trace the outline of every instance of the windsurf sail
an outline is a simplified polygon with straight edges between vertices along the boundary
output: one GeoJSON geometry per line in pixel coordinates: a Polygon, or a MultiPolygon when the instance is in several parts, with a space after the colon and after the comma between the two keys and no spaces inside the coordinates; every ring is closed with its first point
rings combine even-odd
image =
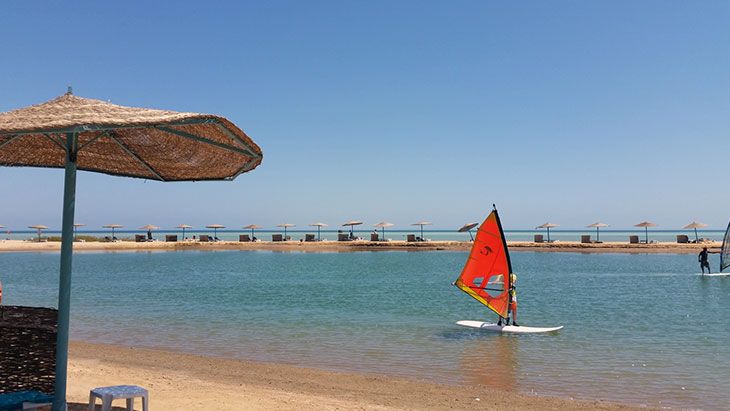
{"type": "Polygon", "coordinates": [[[510,276],[512,269],[506,242],[496,207],[478,229],[470,254],[460,276],[454,283],[459,288],[503,318],[508,316],[509,297],[508,295],[510,276]]]}
{"type": "Polygon", "coordinates": [[[729,223],[725,233],[721,250],[720,259],[720,271],[722,272],[730,266],[730,223],[729,223]]]}

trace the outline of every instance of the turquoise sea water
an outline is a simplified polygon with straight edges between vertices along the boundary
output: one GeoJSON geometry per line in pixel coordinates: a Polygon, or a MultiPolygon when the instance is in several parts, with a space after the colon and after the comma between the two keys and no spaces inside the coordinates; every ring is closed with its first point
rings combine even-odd
{"type": "MultiPolygon", "coordinates": [[[[240,251],[186,251],[182,252],[138,252],[78,253],[74,259],[72,339],[170,349],[220,356],[268,361],[338,370],[390,374],[452,384],[484,384],[500,389],[577,398],[598,398],[631,403],[687,408],[722,409],[730,403],[727,379],[730,374],[730,278],[701,278],[694,255],[644,254],[512,253],[513,264],[519,276],[520,323],[538,326],[565,325],[565,329],[555,335],[503,336],[454,326],[458,319],[494,319],[474,300],[450,285],[459,273],[467,254],[463,252],[383,252],[321,253],[240,251]]],[[[0,255],[0,278],[4,284],[4,304],[56,306],[58,253],[4,253],[0,255]]]]}

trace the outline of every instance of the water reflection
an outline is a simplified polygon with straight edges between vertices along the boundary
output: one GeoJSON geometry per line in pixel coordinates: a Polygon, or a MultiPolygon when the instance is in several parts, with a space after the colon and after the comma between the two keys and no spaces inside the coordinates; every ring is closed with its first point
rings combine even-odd
{"type": "Polygon", "coordinates": [[[495,335],[483,335],[484,338],[479,338],[465,343],[460,354],[460,367],[464,374],[464,383],[471,385],[484,385],[494,389],[512,391],[517,389],[517,380],[518,358],[517,354],[519,339],[513,336],[493,334],[495,335]]]}

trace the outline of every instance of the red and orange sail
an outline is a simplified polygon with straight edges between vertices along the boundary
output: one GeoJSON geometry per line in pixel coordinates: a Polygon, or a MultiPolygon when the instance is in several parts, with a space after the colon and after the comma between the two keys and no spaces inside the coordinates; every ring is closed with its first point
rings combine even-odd
{"type": "Polygon", "coordinates": [[[455,285],[502,317],[508,317],[509,298],[508,293],[511,269],[511,264],[507,247],[498,213],[495,209],[480,226],[474,241],[471,252],[460,276],[456,281],[455,285]]]}

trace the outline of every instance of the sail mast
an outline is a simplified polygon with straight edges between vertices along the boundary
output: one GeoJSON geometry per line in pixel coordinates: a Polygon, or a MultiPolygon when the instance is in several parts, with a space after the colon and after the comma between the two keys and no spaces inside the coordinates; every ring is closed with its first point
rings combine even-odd
{"type": "Polygon", "coordinates": [[[720,256],[720,271],[723,272],[726,268],[730,267],[730,223],[729,221],[723,240],[720,256]]]}

